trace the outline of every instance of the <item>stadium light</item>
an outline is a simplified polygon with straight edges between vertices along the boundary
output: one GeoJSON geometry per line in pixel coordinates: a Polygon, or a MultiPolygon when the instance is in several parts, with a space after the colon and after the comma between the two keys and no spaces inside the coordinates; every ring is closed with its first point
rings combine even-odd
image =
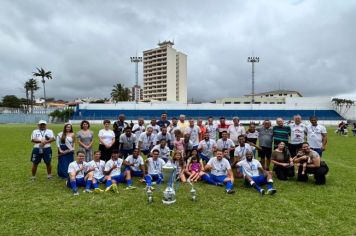
{"type": "MultiPolygon", "coordinates": [[[[137,89],[138,85],[138,63],[142,62],[142,57],[138,57],[137,56],[133,57],[130,57],[131,62],[134,63],[135,63],[135,82],[136,88],[134,89],[137,89]]],[[[139,95],[138,97],[135,91],[135,95],[134,93],[136,103],[138,103],[139,99],[139,95]]]]}
{"type": "Polygon", "coordinates": [[[259,62],[260,58],[259,60],[259,57],[248,57],[247,62],[252,63],[252,94],[251,92],[252,98],[252,104],[256,103],[255,102],[254,95],[255,97],[255,88],[254,73],[254,64],[259,62]]]}

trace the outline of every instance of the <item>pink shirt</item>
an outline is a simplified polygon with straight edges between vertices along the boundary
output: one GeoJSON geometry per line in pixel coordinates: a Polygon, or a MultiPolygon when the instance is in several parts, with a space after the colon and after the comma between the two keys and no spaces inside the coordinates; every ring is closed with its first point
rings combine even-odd
{"type": "Polygon", "coordinates": [[[180,151],[184,151],[184,138],[180,138],[180,140],[178,140],[174,141],[174,146],[176,150],[180,151]]]}

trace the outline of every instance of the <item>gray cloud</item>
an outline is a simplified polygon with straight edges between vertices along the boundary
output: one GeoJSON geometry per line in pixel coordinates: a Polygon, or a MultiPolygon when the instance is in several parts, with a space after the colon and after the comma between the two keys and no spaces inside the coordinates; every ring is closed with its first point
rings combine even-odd
{"type": "MultiPolygon", "coordinates": [[[[356,50],[356,34],[352,27],[356,19],[356,3],[352,1],[336,1],[326,4],[319,1],[215,1],[116,1],[62,1],[58,2],[39,0],[29,1],[0,1],[0,81],[1,85],[0,96],[12,94],[24,97],[23,85],[37,66],[53,72],[54,79],[47,83],[48,94],[57,98],[71,99],[78,97],[108,97],[114,84],[120,82],[131,87],[134,83],[134,67],[128,58],[147,49],[155,47],[159,40],[175,40],[176,48],[188,55],[188,97],[197,100],[211,101],[218,97],[237,96],[250,93],[251,83],[251,65],[245,60],[253,53],[262,59],[256,66],[256,91],[260,92],[279,88],[297,90],[307,96],[318,96],[355,95],[356,69],[353,65],[353,54],[356,50]]],[[[142,66],[139,73],[142,79],[142,66]]],[[[40,90],[36,96],[42,95],[40,90]]]]}

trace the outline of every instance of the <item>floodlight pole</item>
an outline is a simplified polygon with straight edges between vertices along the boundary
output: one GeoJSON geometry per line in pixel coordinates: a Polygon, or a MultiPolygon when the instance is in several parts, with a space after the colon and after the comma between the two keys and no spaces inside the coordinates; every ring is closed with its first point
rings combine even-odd
{"type": "Polygon", "coordinates": [[[259,57],[248,57],[247,61],[251,63],[252,63],[252,91],[251,96],[252,94],[252,104],[256,103],[255,102],[254,95],[255,97],[255,86],[254,73],[255,75],[254,68],[254,64],[259,62],[259,57]]]}
{"type": "Polygon", "coordinates": [[[136,103],[138,103],[139,98],[138,97],[137,95],[136,97],[136,90],[138,87],[138,63],[142,62],[142,57],[138,57],[137,56],[133,57],[130,57],[132,63],[135,63],[135,87],[136,85],[134,92],[135,90],[135,95],[134,93],[136,103]]]}

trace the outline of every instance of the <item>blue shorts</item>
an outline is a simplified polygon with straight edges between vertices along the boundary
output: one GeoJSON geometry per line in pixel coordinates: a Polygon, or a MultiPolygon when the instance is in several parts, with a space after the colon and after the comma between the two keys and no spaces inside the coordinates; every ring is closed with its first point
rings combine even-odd
{"type": "Polygon", "coordinates": [[[227,177],[226,175],[217,176],[210,173],[208,174],[212,180],[218,183],[223,183],[224,181],[227,177]]]}
{"type": "MultiPolygon", "coordinates": [[[[77,187],[84,187],[86,186],[86,182],[84,178],[76,178],[76,183],[77,187]]],[[[70,179],[68,177],[67,183],[67,187],[72,188],[70,183],[70,179]]]]}
{"type": "Polygon", "coordinates": [[[163,174],[147,174],[149,175],[145,175],[151,177],[151,181],[155,181],[158,182],[162,181],[163,179],[163,174]],[[159,179],[160,181],[158,181],[159,179]]]}
{"type": "Polygon", "coordinates": [[[201,159],[207,163],[210,159],[210,157],[203,155],[205,154],[200,153],[198,154],[200,158],[201,159]]]}
{"type": "Polygon", "coordinates": [[[123,156],[126,157],[127,157],[127,156],[132,154],[134,149],[121,149],[120,151],[123,156]]]}
{"type": "Polygon", "coordinates": [[[141,171],[135,171],[131,170],[130,173],[131,171],[131,176],[134,177],[142,177],[143,176],[143,172],[141,171]]]}
{"type": "Polygon", "coordinates": [[[31,162],[32,160],[33,164],[38,165],[41,161],[43,159],[46,165],[47,163],[47,165],[51,164],[52,153],[52,149],[49,147],[47,148],[43,148],[41,154],[40,152],[40,148],[33,148],[31,158],[31,162]]]}
{"type": "Polygon", "coordinates": [[[104,175],[103,177],[99,179],[94,177],[97,182],[100,183],[104,183],[106,180],[104,175]]]}
{"type": "Polygon", "coordinates": [[[125,177],[123,173],[119,174],[121,175],[112,176],[111,179],[111,180],[116,182],[117,183],[124,183],[126,182],[125,177]]]}
{"type": "Polygon", "coordinates": [[[258,175],[260,176],[255,176],[251,177],[254,182],[258,185],[261,186],[267,184],[267,177],[263,175],[258,175]]]}

